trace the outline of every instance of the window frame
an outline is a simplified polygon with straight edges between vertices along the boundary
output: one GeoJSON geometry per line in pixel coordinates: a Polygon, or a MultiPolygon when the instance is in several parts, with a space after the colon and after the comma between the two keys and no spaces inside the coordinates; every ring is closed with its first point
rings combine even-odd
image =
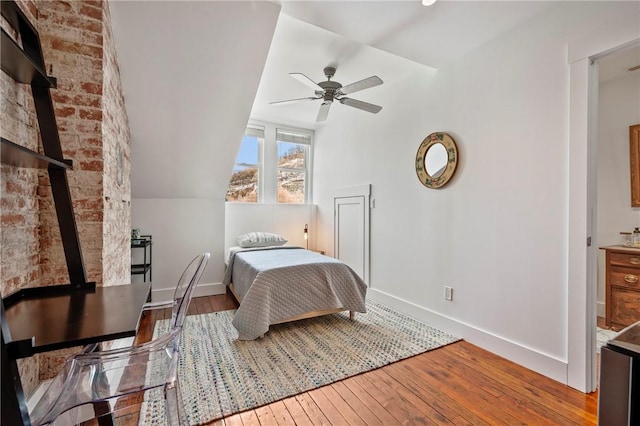
{"type": "MultiPolygon", "coordinates": [[[[248,204],[274,204],[285,205],[291,203],[278,203],[277,198],[278,176],[278,138],[277,140],[278,130],[283,133],[298,135],[308,138],[308,143],[305,149],[305,169],[304,204],[311,204],[312,200],[312,186],[313,172],[312,168],[314,131],[310,129],[306,129],[266,122],[251,120],[247,126],[243,138],[252,129],[263,130],[263,137],[259,142],[258,187],[257,189],[258,195],[256,203],[249,202],[248,204]]],[[[237,162],[238,152],[234,161],[234,167],[238,164],[237,162]]],[[[226,201],[236,203],[245,203],[241,201],[226,201]]],[[[294,169],[293,170],[299,171],[302,169],[294,169]]],[[[295,142],[303,145],[303,143],[295,142]]]]}

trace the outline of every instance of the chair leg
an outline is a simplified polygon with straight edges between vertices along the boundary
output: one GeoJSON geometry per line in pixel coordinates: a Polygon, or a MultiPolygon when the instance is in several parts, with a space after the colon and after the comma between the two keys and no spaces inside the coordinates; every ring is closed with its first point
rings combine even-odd
{"type": "Polygon", "coordinates": [[[93,403],[93,407],[98,421],[98,426],[116,426],[113,418],[113,414],[111,411],[108,401],[102,401],[93,403]],[[100,414],[104,412],[106,414],[100,414]]]}
{"type": "Polygon", "coordinates": [[[178,426],[186,424],[183,411],[179,399],[179,387],[177,379],[172,385],[165,385],[165,404],[167,420],[167,424],[170,426],[178,426]]]}

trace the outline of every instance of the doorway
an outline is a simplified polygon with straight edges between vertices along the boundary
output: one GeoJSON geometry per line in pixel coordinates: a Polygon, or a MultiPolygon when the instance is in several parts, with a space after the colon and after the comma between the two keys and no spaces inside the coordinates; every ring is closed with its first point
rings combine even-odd
{"type": "Polygon", "coordinates": [[[597,78],[591,66],[595,58],[636,45],[640,42],[634,24],[596,29],[584,39],[573,41],[568,47],[568,61],[570,69],[569,177],[568,232],[567,250],[568,262],[567,359],[567,385],[586,393],[594,391],[596,386],[596,278],[595,247],[590,243],[595,231],[595,157],[594,152],[596,117],[595,111],[597,91],[597,78]]]}
{"type": "MultiPolygon", "coordinates": [[[[595,273],[597,326],[596,331],[596,355],[604,343],[617,333],[611,329],[620,330],[620,324],[613,328],[606,316],[607,306],[605,252],[601,247],[615,246],[623,244],[623,233],[630,232],[640,224],[640,208],[631,207],[629,140],[629,127],[640,122],[640,44],[634,44],[594,58],[594,71],[597,75],[597,85],[592,89],[597,90],[597,109],[594,130],[596,138],[594,157],[594,167],[592,171],[595,175],[596,186],[594,232],[597,254],[597,268],[595,273]]],[[[623,299],[625,292],[621,292],[619,299],[623,299]]],[[[619,322],[624,320],[615,318],[619,322]]]]}

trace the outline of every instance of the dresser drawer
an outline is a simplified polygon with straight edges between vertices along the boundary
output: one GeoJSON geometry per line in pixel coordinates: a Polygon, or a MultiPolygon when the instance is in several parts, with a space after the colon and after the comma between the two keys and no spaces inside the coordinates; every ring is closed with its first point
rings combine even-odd
{"type": "Polygon", "coordinates": [[[626,326],[634,323],[640,321],[640,292],[623,289],[615,289],[611,295],[611,322],[621,326],[626,326]]]}
{"type": "Polygon", "coordinates": [[[611,267],[611,281],[610,285],[615,286],[628,288],[633,289],[640,290],[640,269],[625,268],[619,267],[611,267]]]}
{"type": "Polygon", "coordinates": [[[628,254],[611,252],[610,255],[610,264],[613,265],[623,266],[627,267],[640,268],[640,253],[636,255],[637,254],[628,254]]]}

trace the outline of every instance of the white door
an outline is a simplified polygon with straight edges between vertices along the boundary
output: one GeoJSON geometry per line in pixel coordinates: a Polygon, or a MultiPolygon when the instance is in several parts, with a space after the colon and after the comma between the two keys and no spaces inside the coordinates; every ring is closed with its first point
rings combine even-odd
{"type": "Polygon", "coordinates": [[[365,185],[360,187],[350,188],[341,191],[334,196],[334,256],[348,265],[369,285],[369,197],[370,185],[365,185]]]}
{"type": "Polygon", "coordinates": [[[335,257],[339,259],[351,267],[364,280],[364,197],[358,196],[359,197],[338,198],[334,199],[335,229],[335,257]]]}

